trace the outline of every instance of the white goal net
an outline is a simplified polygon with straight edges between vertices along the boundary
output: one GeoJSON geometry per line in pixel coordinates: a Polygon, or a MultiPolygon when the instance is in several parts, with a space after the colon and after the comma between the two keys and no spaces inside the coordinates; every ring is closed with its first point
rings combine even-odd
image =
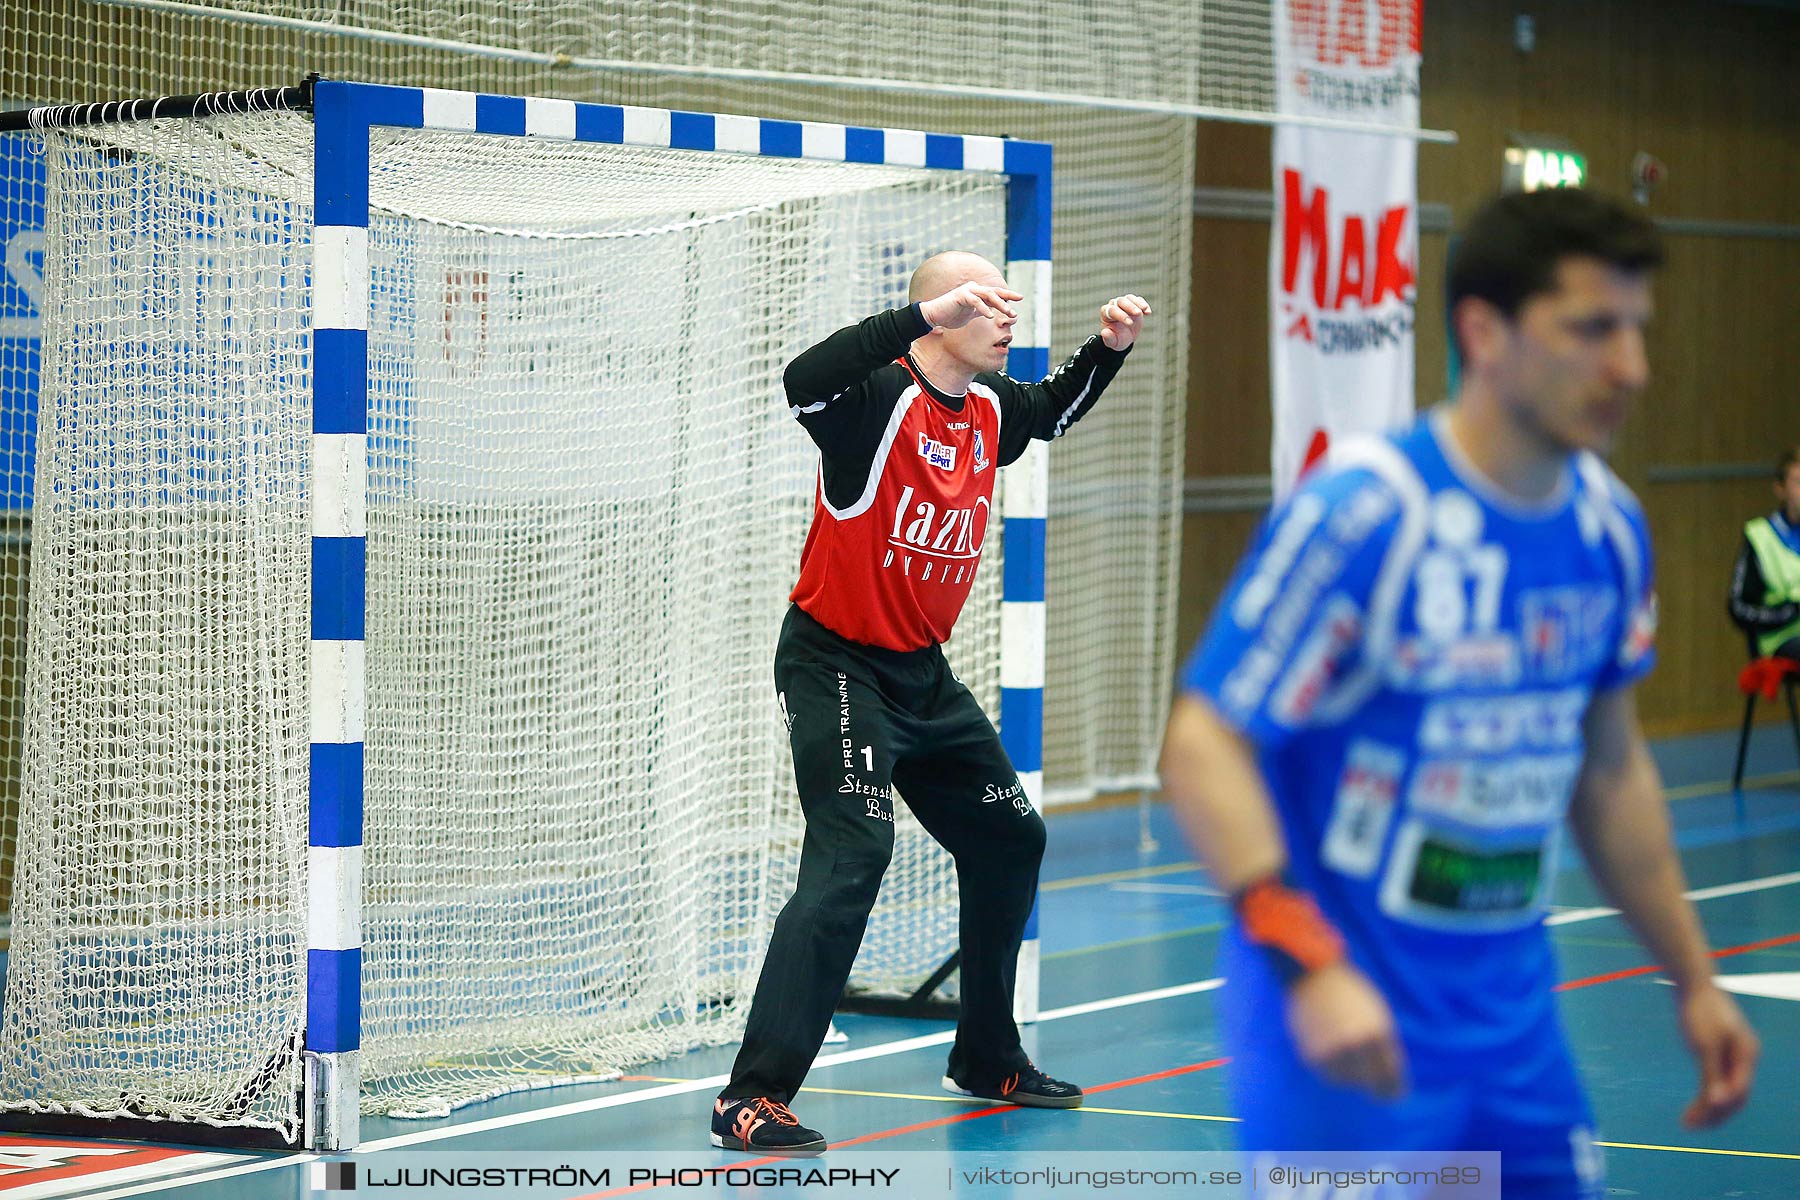
{"type": "MultiPolygon", "coordinates": [[[[425,1113],[510,1088],[590,1075],[738,1034],[766,937],[797,864],[799,817],[769,676],[773,644],[812,504],[814,452],[781,397],[782,366],[830,329],[903,300],[911,266],[952,246],[1003,259],[1005,181],[995,176],[440,133],[378,131],[372,142],[363,1016],[364,1112],[425,1113]]],[[[291,1134],[305,1003],[307,747],[310,124],[289,114],[104,127],[48,136],[44,348],[12,959],[0,1043],[0,1107],[263,1126],[291,1134]]],[[[904,816],[899,847],[852,983],[875,991],[912,987],[955,949],[954,889],[948,859],[904,816]]],[[[950,648],[954,665],[992,713],[997,710],[1000,561],[993,556],[950,648]]]]}

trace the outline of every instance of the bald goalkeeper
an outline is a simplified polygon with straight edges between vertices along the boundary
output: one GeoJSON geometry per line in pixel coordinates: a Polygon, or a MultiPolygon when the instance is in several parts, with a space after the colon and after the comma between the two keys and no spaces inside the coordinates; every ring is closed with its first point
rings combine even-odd
{"type": "Polygon", "coordinates": [[[973,253],[951,252],[928,259],[912,276],[908,304],[835,332],[791,362],[783,377],[791,411],[820,451],[814,516],[776,651],[773,676],[790,739],[806,831],[796,889],[776,923],[731,1081],[714,1102],[710,1139],[716,1147],[756,1153],[814,1154],[826,1148],[825,1136],[801,1124],[789,1106],[817,1053],[844,989],[893,849],[896,790],[927,831],[953,855],[960,884],[961,1014],[943,1085],[954,1093],[1034,1107],[1078,1107],[1082,1090],[1043,1074],[1025,1056],[1012,1015],[1014,979],[1023,930],[1035,897],[1046,832],[985,713],[947,667],[941,648],[970,592],[987,538],[996,471],[1021,457],[1031,440],[1059,438],[1092,407],[1119,369],[1151,309],[1141,297],[1123,294],[1100,307],[1100,330],[1048,379],[1024,384],[1003,374],[1020,300],[993,264],[973,253]]]}

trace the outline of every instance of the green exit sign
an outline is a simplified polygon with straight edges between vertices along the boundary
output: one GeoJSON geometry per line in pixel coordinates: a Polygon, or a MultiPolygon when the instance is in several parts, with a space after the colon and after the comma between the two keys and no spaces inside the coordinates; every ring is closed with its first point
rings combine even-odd
{"type": "Polygon", "coordinates": [[[1585,184],[1587,176],[1586,159],[1572,150],[1533,146],[1513,146],[1506,150],[1503,177],[1503,189],[1510,192],[1526,192],[1557,188],[1579,188],[1585,184]]]}

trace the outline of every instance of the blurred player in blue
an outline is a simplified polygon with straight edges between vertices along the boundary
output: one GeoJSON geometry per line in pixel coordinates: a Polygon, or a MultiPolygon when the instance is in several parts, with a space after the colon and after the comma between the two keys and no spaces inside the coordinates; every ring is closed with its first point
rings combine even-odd
{"type": "Polygon", "coordinates": [[[1453,255],[1447,295],[1464,374],[1456,397],[1395,438],[1346,440],[1269,516],[1182,675],[1162,758],[1164,786],[1213,876],[1233,897],[1236,917],[1222,947],[1224,1032],[1232,1058],[1232,1092],[1246,1149],[1500,1150],[1507,1197],[1595,1197],[1603,1190],[1590,1113],[1552,1003],[1557,970],[1542,918],[1565,815],[1596,880],[1673,982],[1680,1029],[1700,1066],[1700,1091],[1683,1115],[1689,1128],[1717,1124],[1746,1103],[1759,1046],[1734,1001],[1715,984],[1706,939],[1687,899],[1659,780],[1637,720],[1633,686],[1652,666],[1656,611],[1649,532],[1636,500],[1601,461],[1648,378],[1644,336],[1660,246],[1643,218],[1585,192],[1557,191],[1500,197],[1473,216],[1453,255]]]}

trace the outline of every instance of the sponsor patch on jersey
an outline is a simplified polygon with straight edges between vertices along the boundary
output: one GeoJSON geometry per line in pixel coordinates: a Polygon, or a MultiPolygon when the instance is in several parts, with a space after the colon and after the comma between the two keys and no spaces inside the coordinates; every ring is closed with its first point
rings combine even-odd
{"type": "Polygon", "coordinates": [[[919,454],[931,465],[943,470],[953,470],[955,466],[956,446],[939,442],[920,432],[919,437],[919,454]]]}
{"type": "Polygon", "coordinates": [[[1408,793],[1410,811],[1446,817],[1464,825],[1489,829],[1509,829],[1545,826],[1562,818],[1583,760],[1579,753],[1512,757],[1501,759],[1431,759],[1417,766],[1408,793]]]}
{"type": "Polygon", "coordinates": [[[1322,847],[1323,861],[1341,872],[1361,879],[1372,876],[1379,864],[1381,851],[1397,801],[1399,781],[1406,768],[1406,755],[1400,749],[1361,739],[1350,745],[1333,804],[1330,821],[1322,847]]]}
{"type": "Polygon", "coordinates": [[[1589,673],[1609,656],[1608,640],[1617,600],[1609,588],[1573,586],[1527,590],[1520,595],[1521,640],[1527,671],[1539,679],[1554,680],[1589,673]]]}
{"type": "Polygon", "coordinates": [[[1518,640],[1505,633],[1466,636],[1449,642],[1420,637],[1399,638],[1386,669],[1388,681],[1397,688],[1419,691],[1512,687],[1520,680],[1521,656],[1518,640]]]}
{"type": "Polygon", "coordinates": [[[1416,925],[1452,932],[1497,931],[1525,926],[1539,918],[1543,881],[1553,876],[1557,825],[1507,836],[1452,830],[1420,816],[1410,816],[1398,832],[1382,882],[1381,907],[1389,915],[1416,925]]]}
{"type": "Polygon", "coordinates": [[[1409,889],[1409,897],[1417,903],[1453,912],[1486,914],[1521,911],[1528,908],[1537,890],[1542,862],[1542,847],[1537,845],[1486,853],[1428,836],[1420,845],[1409,889]]]}
{"type": "Polygon", "coordinates": [[[1505,754],[1519,749],[1566,750],[1580,747],[1581,722],[1590,698],[1586,688],[1569,688],[1556,691],[1470,697],[1450,696],[1431,700],[1423,711],[1417,740],[1420,750],[1435,752],[1457,751],[1469,754],[1505,754]]]}

